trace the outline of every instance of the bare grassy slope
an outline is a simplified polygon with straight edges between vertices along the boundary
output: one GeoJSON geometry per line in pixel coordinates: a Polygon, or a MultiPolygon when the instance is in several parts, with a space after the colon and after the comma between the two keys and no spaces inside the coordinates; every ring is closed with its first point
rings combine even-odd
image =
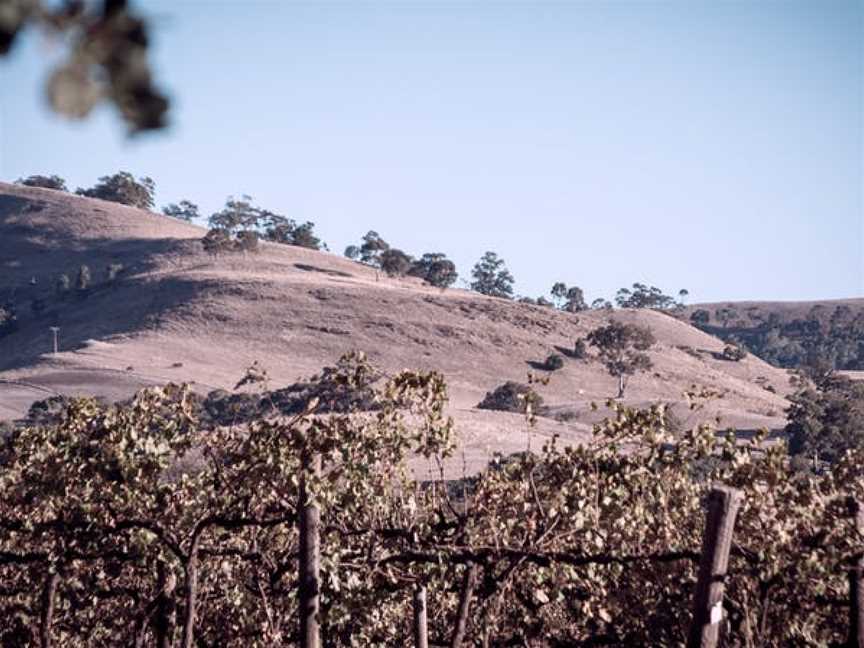
{"type": "MultiPolygon", "coordinates": [[[[439,291],[412,279],[387,279],[369,268],[332,254],[266,243],[259,255],[208,257],[198,242],[202,229],[155,214],[62,193],[0,184],[0,296],[16,291],[20,305],[37,296],[49,306],[38,316],[23,308],[20,331],[0,341],[0,418],[19,415],[29,401],[53,391],[118,396],[140,385],[166,381],[194,381],[201,389],[230,388],[255,359],[263,364],[277,386],[310,375],[348,350],[361,349],[388,371],[411,366],[443,370],[451,387],[452,410],[460,426],[469,467],[477,467],[492,451],[508,452],[525,448],[524,425],[520,416],[474,409],[485,393],[506,380],[524,380],[532,361],[541,361],[557,347],[570,348],[575,340],[609,318],[604,312],[588,312],[576,316],[457,290],[439,291]],[[72,272],[83,262],[94,270],[94,289],[87,299],[54,297],[53,284],[59,272],[72,272]],[[122,262],[128,271],[114,284],[104,284],[102,269],[109,262],[122,262]],[[61,326],[61,354],[51,356],[49,326],[55,322],[61,326]]],[[[633,378],[627,396],[631,402],[680,401],[682,392],[693,385],[711,387],[725,394],[708,412],[723,415],[725,423],[745,428],[782,426],[783,395],[788,389],[788,375],[751,356],[737,364],[715,358],[723,343],[686,324],[654,311],[616,312],[613,316],[651,327],[659,341],[654,372],[633,378]],[[774,385],[777,395],[768,392],[758,382],[774,385]]],[[[557,433],[569,441],[583,439],[593,418],[589,404],[614,394],[615,382],[597,362],[568,360],[541,392],[553,410],[574,412],[574,422],[541,421],[537,435],[557,433]]]]}

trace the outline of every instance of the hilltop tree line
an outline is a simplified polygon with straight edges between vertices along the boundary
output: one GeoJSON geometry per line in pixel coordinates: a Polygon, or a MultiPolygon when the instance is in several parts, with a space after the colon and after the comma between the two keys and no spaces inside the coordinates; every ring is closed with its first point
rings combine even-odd
{"type": "MultiPolygon", "coordinates": [[[[697,309],[689,317],[692,324],[728,342],[728,358],[739,359],[749,352],[776,366],[794,368],[823,363],[838,369],[864,369],[864,310],[854,311],[847,305],[839,305],[831,312],[817,306],[807,316],[785,320],[775,313],[761,311],[755,307],[740,309],[730,304],[713,310],[697,309]]],[[[262,240],[314,249],[326,249],[326,245],[316,236],[312,221],[299,223],[287,217],[254,205],[248,196],[227,199],[224,208],[209,217],[210,230],[202,240],[205,250],[214,255],[230,252],[254,252],[262,240]]],[[[455,264],[442,252],[427,252],[417,258],[389,244],[376,231],[369,231],[357,245],[346,247],[345,256],[375,268],[390,277],[411,276],[420,278],[437,288],[451,287],[459,277],[455,264]]],[[[502,258],[492,251],[487,251],[472,269],[469,288],[481,294],[576,313],[588,309],[612,310],[613,302],[599,297],[588,305],[581,287],[555,281],[548,296],[518,298],[514,293],[515,279],[502,258]]],[[[101,177],[94,187],[76,189],[77,194],[116,202],[144,209],[153,209],[155,184],[149,177],[136,178],[127,171],[101,177]]],[[[648,308],[681,316],[688,291],[682,288],[675,298],[655,286],[637,282],[615,294],[614,306],[621,308],[648,308]]],[[[191,222],[202,218],[198,206],[188,200],[163,206],[163,214],[191,222]]],[[[55,175],[35,175],[17,180],[22,185],[67,191],[66,181],[55,175]]],[[[7,304],[0,332],[13,330],[11,307],[7,304]]]]}
{"type": "Polygon", "coordinates": [[[455,264],[442,253],[436,252],[426,252],[418,259],[397,248],[392,247],[376,231],[369,231],[362,239],[360,245],[349,245],[343,254],[348,258],[380,270],[390,277],[408,276],[421,278],[428,284],[443,289],[450,287],[458,278],[455,264]]]}
{"type": "MultiPolygon", "coordinates": [[[[300,223],[272,211],[255,206],[250,196],[244,195],[239,198],[229,197],[223,209],[208,218],[210,230],[203,240],[205,249],[213,254],[235,251],[257,251],[259,239],[313,249],[327,249],[314,232],[314,222],[300,223]]],[[[454,284],[459,276],[454,263],[441,252],[428,252],[417,258],[391,245],[376,231],[370,230],[357,245],[348,245],[343,253],[346,257],[378,269],[390,277],[409,276],[420,277],[433,286],[445,288],[454,284]]],[[[78,195],[107,200],[151,211],[155,203],[155,182],[149,177],[136,178],[125,170],[112,175],[101,177],[94,187],[76,189],[78,195]]],[[[514,299],[514,278],[503,259],[495,251],[487,251],[472,269],[469,288],[481,294],[506,299],[514,299]]],[[[650,308],[665,309],[680,308],[680,304],[656,287],[635,283],[632,289],[622,288],[616,297],[617,306],[624,308],[650,308]]],[[[545,306],[554,306],[565,312],[578,312],[588,308],[581,287],[555,282],[550,293],[551,300],[543,296],[538,298],[520,297],[520,302],[545,306]]],[[[166,215],[189,222],[197,221],[201,216],[198,206],[189,199],[163,206],[162,212],[166,215]]],[[[55,175],[33,175],[16,181],[21,185],[67,191],[65,180],[55,175]]],[[[608,300],[597,299],[589,307],[609,309],[613,306],[608,300]]],[[[679,295],[686,296],[687,290],[682,290],[679,295]]]]}
{"type": "MultiPolygon", "coordinates": [[[[211,215],[208,221],[211,228],[202,240],[204,248],[208,253],[215,255],[226,252],[234,251],[255,252],[261,239],[271,242],[317,250],[328,248],[315,234],[313,222],[298,223],[294,220],[269,210],[255,206],[250,196],[244,195],[239,198],[229,197],[223,209],[211,215]]],[[[177,210],[183,210],[179,205],[177,210]]]]}

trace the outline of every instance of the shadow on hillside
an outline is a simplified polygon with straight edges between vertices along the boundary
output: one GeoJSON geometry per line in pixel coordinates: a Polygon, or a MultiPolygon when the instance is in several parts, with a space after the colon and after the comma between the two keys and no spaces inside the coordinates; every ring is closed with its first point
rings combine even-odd
{"type": "Polygon", "coordinates": [[[541,361],[527,360],[526,363],[528,365],[533,369],[539,371],[549,371],[549,367],[547,365],[545,361],[541,361]]]}
{"type": "Polygon", "coordinates": [[[114,336],[158,329],[166,313],[179,311],[196,296],[210,287],[210,282],[165,277],[121,279],[111,284],[96,283],[86,296],[71,295],[64,298],[53,297],[42,312],[34,313],[29,307],[20,309],[18,330],[0,339],[0,371],[26,367],[34,363],[40,356],[50,353],[52,344],[51,326],[59,326],[60,351],[72,351],[80,349],[90,340],[106,340],[114,336]]]}
{"type": "MultiPolygon", "coordinates": [[[[738,440],[752,440],[759,434],[761,434],[761,430],[757,429],[739,428],[735,428],[735,435],[738,440]]],[[[768,434],[765,438],[772,441],[786,437],[785,428],[773,428],[768,430],[768,434]]],[[[726,430],[717,430],[715,435],[719,438],[723,438],[726,434],[726,430]]]]}
{"type": "Polygon", "coordinates": [[[25,225],[7,224],[0,213],[0,300],[16,302],[20,308],[28,305],[35,298],[46,300],[53,296],[58,279],[64,273],[74,282],[79,269],[83,264],[89,267],[93,283],[98,284],[106,279],[108,264],[122,264],[122,275],[127,277],[148,272],[157,268],[157,260],[161,260],[160,266],[170,265],[174,258],[178,269],[181,261],[197,251],[198,242],[193,239],[144,239],[136,238],[114,239],[108,238],[59,240],[56,236],[25,225]]]}
{"type": "Polygon", "coordinates": [[[577,358],[572,347],[564,347],[557,345],[553,345],[553,348],[559,353],[565,357],[573,359],[580,359],[582,358],[577,358]]]}
{"type": "Polygon", "coordinates": [[[353,275],[347,272],[323,268],[312,265],[300,263],[295,263],[294,267],[304,271],[322,273],[330,276],[343,277],[352,277],[353,275]]]}

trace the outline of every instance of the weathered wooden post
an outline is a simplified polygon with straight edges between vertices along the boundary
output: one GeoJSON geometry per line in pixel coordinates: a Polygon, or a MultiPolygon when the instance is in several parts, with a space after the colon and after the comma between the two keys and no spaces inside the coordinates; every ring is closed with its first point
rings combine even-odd
{"type": "Polygon", "coordinates": [[[319,623],[320,601],[320,510],[317,504],[309,500],[307,481],[309,476],[319,477],[321,469],[321,456],[304,451],[301,460],[301,470],[299,492],[299,584],[300,648],[320,648],[321,644],[319,623]]]}
{"type": "Polygon", "coordinates": [[[427,591],[425,585],[419,584],[414,588],[413,595],[414,628],[415,648],[428,648],[427,600],[427,591]]]}
{"type": "Polygon", "coordinates": [[[708,508],[702,553],[694,599],[693,619],[687,644],[688,648],[715,648],[718,644],[720,624],[723,618],[723,600],[727,568],[736,516],[743,499],[743,493],[736,489],[716,485],[709,493],[708,508]]]}
{"type": "MultiPolygon", "coordinates": [[[[847,641],[848,648],[864,648],[864,597],[864,579],[862,579],[862,570],[864,570],[864,557],[858,556],[848,574],[849,582],[849,600],[850,604],[849,623],[849,629],[847,641]]],[[[847,501],[849,511],[852,516],[856,531],[860,537],[864,537],[864,508],[857,499],[850,497],[847,501]]]]}

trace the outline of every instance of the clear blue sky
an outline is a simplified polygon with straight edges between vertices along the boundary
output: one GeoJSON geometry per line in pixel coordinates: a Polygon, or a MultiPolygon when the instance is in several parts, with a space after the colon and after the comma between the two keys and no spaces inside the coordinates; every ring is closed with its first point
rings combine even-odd
{"type": "Polygon", "coordinates": [[[159,205],[188,197],[210,214],[231,194],[250,193],[260,205],[300,220],[312,220],[336,253],[371,228],[407,252],[442,251],[454,258],[464,278],[484,250],[495,250],[509,263],[520,294],[545,294],[556,279],[582,286],[590,300],[640,280],[673,292],[686,286],[693,300],[838,298],[864,295],[864,189],[862,105],[862,2],[685,2],[353,2],[347,3],[137,2],[152,21],[158,77],[174,99],[172,126],[165,134],[129,139],[108,107],[83,123],[68,123],[45,110],[41,86],[56,52],[38,33],[29,34],[0,67],[0,178],[7,180],[34,173],[58,173],[73,186],[91,186],[99,176],[122,169],[155,178],[159,205]]]}

